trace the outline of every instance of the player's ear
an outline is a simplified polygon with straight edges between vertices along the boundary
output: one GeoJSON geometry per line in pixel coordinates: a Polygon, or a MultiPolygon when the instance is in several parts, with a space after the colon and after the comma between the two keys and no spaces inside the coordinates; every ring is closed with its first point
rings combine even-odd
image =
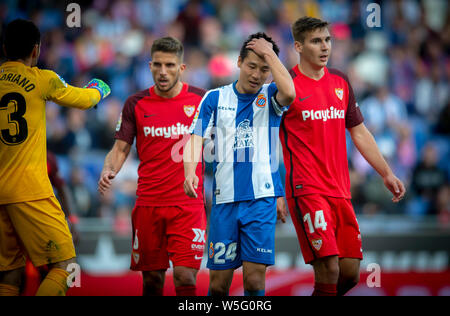
{"type": "Polygon", "coordinates": [[[180,71],[183,72],[186,68],[186,64],[182,63],[181,65],[180,63],[180,71]]]}
{"type": "Polygon", "coordinates": [[[35,45],[33,49],[31,54],[32,66],[38,65],[37,64],[37,62],[39,58],[40,52],[40,44],[35,44],[35,45]]]}
{"type": "Polygon", "coordinates": [[[297,41],[294,42],[294,46],[295,50],[299,53],[302,53],[303,48],[303,44],[301,42],[297,41]]]}
{"type": "Polygon", "coordinates": [[[238,68],[241,68],[242,63],[242,59],[240,55],[238,58],[237,64],[238,68]]]}

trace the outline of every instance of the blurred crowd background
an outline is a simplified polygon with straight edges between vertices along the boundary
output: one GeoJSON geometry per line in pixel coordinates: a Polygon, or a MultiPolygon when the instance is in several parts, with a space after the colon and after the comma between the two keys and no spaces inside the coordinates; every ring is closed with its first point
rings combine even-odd
{"type": "MultiPolygon", "coordinates": [[[[151,43],[158,37],[172,35],[184,43],[187,68],[183,76],[184,82],[208,89],[237,80],[236,62],[240,47],[249,34],[263,30],[274,38],[281,49],[280,57],[289,70],[298,62],[290,29],[292,22],[304,15],[319,17],[330,22],[333,48],[329,65],[348,74],[367,125],[392,168],[407,186],[407,197],[399,204],[392,204],[390,193],[384,188],[382,180],[365,161],[349,140],[348,150],[353,202],[357,215],[400,214],[420,219],[434,214],[438,225],[450,226],[450,137],[449,79],[450,75],[450,6],[447,0],[352,1],[348,0],[266,0],[250,1],[228,0],[166,0],[16,1],[0,0],[0,19],[2,28],[10,21],[19,17],[33,20],[42,32],[41,58],[38,67],[54,70],[69,83],[76,86],[84,86],[92,77],[101,78],[111,85],[112,93],[96,110],[83,111],[67,109],[48,102],[47,113],[48,149],[57,155],[61,173],[73,195],[72,212],[81,217],[104,217],[114,219],[117,231],[129,232],[129,218],[135,199],[138,160],[134,151],[115,181],[113,192],[102,198],[97,192],[97,183],[106,153],[111,149],[116,125],[123,105],[128,96],[153,84],[149,67],[151,43]],[[80,4],[82,16],[80,29],[66,26],[66,7],[71,1],[80,4]],[[366,22],[370,12],[366,11],[369,3],[378,3],[381,7],[381,26],[370,28],[366,22]]],[[[206,184],[210,185],[211,169],[208,168],[206,184]]],[[[280,170],[284,178],[285,169],[281,163],[280,170]]]]}

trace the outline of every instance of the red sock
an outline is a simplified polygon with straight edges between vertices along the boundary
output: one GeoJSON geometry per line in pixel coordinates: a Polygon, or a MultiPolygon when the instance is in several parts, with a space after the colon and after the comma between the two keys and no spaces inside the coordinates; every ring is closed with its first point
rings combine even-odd
{"type": "Polygon", "coordinates": [[[314,291],[312,294],[312,296],[336,296],[337,294],[337,285],[335,284],[329,284],[315,283],[314,290],[314,291]]]}
{"type": "Polygon", "coordinates": [[[197,296],[196,293],[196,286],[194,285],[189,285],[185,286],[179,286],[175,288],[177,297],[178,296],[197,296]]]}

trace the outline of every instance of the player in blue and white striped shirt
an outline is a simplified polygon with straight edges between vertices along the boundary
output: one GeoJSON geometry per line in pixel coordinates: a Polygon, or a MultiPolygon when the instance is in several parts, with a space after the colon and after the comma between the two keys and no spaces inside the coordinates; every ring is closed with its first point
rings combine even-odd
{"type": "MultiPolygon", "coordinates": [[[[275,42],[264,33],[257,33],[250,36],[242,47],[238,61],[240,72],[239,79],[232,84],[208,91],[201,102],[191,127],[191,137],[184,150],[185,180],[184,187],[186,194],[192,197],[196,197],[198,178],[194,173],[201,156],[203,140],[210,139],[214,142],[214,161],[213,204],[210,221],[210,228],[208,236],[209,258],[207,266],[210,270],[210,295],[227,295],[232,280],[234,269],[243,266],[245,295],[264,295],[266,266],[274,264],[274,250],[275,228],[277,217],[277,197],[285,196],[278,170],[278,132],[282,114],[293,101],[295,97],[295,89],[290,75],[277,56],[279,51],[275,42]],[[272,84],[265,84],[271,72],[274,80],[272,84]]],[[[283,220],[286,213],[284,200],[280,199],[279,215],[283,220]]]]}

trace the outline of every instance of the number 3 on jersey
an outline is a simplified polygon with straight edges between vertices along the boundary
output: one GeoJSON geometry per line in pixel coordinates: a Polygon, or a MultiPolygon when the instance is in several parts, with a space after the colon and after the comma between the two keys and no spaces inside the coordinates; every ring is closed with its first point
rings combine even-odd
{"type": "Polygon", "coordinates": [[[24,117],[26,110],[26,102],[24,97],[19,93],[6,93],[0,100],[0,140],[7,145],[17,145],[25,141],[28,135],[28,127],[27,122],[24,117]]]}
{"type": "Polygon", "coordinates": [[[311,213],[307,213],[303,218],[303,221],[308,223],[309,231],[312,234],[316,230],[321,228],[324,231],[326,231],[327,225],[324,215],[323,210],[319,210],[314,213],[314,226],[313,226],[311,217],[311,213]]]}

